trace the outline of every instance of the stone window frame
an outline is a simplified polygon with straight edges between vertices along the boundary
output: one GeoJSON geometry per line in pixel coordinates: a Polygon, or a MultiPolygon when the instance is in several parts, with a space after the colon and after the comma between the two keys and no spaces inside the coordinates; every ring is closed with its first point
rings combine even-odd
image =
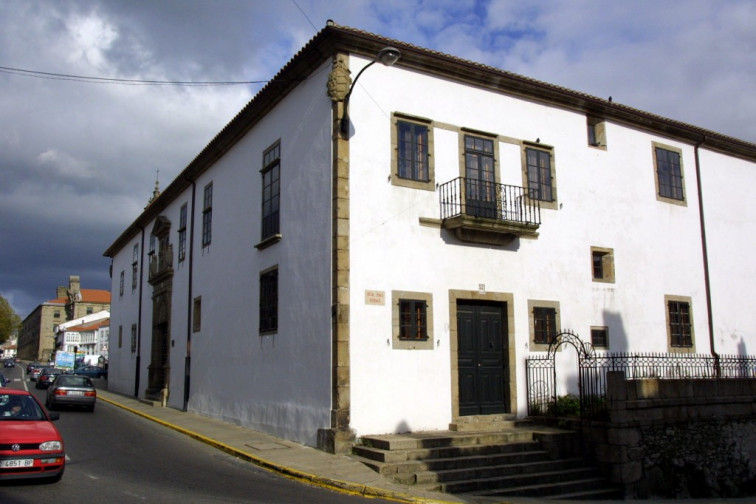
{"type": "Polygon", "coordinates": [[[614,251],[612,248],[598,247],[591,246],[591,274],[593,282],[615,283],[614,255],[614,251]],[[602,276],[598,278],[595,274],[595,270],[594,263],[597,256],[600,256],[602,261],[602,276]]]}
{"type": "Polygon", "coordinates": [[[590,326],[591,341],[591,345],[595,348],[609,349],[610,344],[609,333],[609,328],[606,326],[590,326]],[[597,345],[594,340],[593,335],[594,331],[604,331],[605,345],[597,345]]]}
{"type": "Polygon", "coordinates": [[[538,300],[529,299],[527,302],[528,309],[529,331],[529,343],[530,351],[548,351],[550,345],[547,343],[535,343],[535,334],[534,311],[535,308],[553,308],[555,311],[555,326],[556,337],[561,331],[561,316],[560,301],[538,300]]]}
{"type": "Polygon", "coordinates": [[[528,198],[530,201],[529,192],[529,183],[527,157],[527,152],[529,149],[542,151],[550,153],[550,168],[552,201],[538,199],[537,201],[541,209],[545,209],[558,210],[558,193],[556,171],[556,159],[554,147],[546,144],[541,144],[540,141],[533,142],[527,141],[521,141],[521,170],[523,187],[528,194],[528,198]]]}
{"type": "Polygon", "coordinates": [[[665,322],[667,337],[667,351],[670,353],[684,353],[695,354],[696,352],[695,330],[692,301],[692,297],[688,296],[668,295],[664,295],[664,302],[665,322]],[[690,329],[691,345],[689,346],[672,346],[672,334],[670,322],[669,303],[671,302],[680,302],[688,304],[690,329]]]}
{"type": "Polygon", "coordinates": [[[685,177],[683,159],[683,152],[681,148],[675,147],[655,141],[652,144],[652,154],[654,174],[655,192],[657,201],[668,203],[680,206],[687,207],[687,193],[685,185],[685,177]],[[660,188],[658,167],[657,154],[657,149],[660,149],[672,152],[677,153],[679,157],[682,199],[679,199],[667,197],[660,194],[660,188]]]}
{"type": "Polygon", "coordinates": [[[607,150],[606,125],[606,121],[602,118],[590,115],[586,117],[587,137],[588,145],[591,147],[603,150],[607,150]]]}
{"type": "Polygon", "coordinates": [[[392,290],[392,348],[398,350],[432,350],[434,347],[434,332],[433,297],[432,293],[423,292],[392,290]],[[399,310],[400,300],[418,300],[426,302],[426,332],[427,338],[424,340],[412,340],[400,338],[400,315],[399,310]]]}
{"type": "Polygon", "coordinates": [[[390,180],[392,185],[396,186],[435,192],[434,139],[434,122],[430,119],[394,112],[391,118],[391,168],[390,180]],[[398,176],[398,122],[405,122],[423,125],[428,128],[428,181],[421,181],[402,178],[398,176]]]}

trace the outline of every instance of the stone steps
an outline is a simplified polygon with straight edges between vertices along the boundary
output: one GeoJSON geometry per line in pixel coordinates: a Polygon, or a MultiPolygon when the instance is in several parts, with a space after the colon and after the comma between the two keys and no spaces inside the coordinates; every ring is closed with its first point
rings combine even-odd
{"type": "Polygon", "coordinates": [[[602,477],[598,469],[587,464],[576,450],[579,445],[576,433],[557,429],[533,429],[516,426],[516,422],[506,418],[480,420],[475,419],[450,425],[451,430],[363,437],[360,444],[353,448],[353,456],[377,472],[401,484],[419,485],[426,489],[455,494],[474,494],[482,496],[530,496],[556,498],[620,498],[617,490],[602,477]],[[473,431],[474,426],[487,428],[473,431]]]}

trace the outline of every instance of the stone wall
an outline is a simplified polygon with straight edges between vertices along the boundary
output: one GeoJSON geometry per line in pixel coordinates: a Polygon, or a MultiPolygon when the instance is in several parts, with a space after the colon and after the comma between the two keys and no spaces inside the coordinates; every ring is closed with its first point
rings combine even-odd
{"type": "Polygon", "coordinates": [[[676,498],[739,497],[756,495],[756,379],[626,380],[623,372],[609,372],[607,378],[608,422],[585,422],[583,426],[584,442],[586,447],[613,482],[622,485],[628,498],[676,498]]]}

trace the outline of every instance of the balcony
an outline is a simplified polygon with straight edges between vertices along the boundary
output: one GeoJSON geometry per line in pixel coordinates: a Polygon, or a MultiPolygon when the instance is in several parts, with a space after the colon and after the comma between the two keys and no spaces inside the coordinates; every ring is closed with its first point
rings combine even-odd
{"type": "Polygon", "coordinates": [[[526,188],[460,177],[443,184],[439,188],[440,209],[443,228],[453,231],[458,239],[467,242],[501,246],[509,244],[514,238],[521,237],[534,238],[538,236],[538,231],[541,221],[539,200],[527,197],[526,188]]]}

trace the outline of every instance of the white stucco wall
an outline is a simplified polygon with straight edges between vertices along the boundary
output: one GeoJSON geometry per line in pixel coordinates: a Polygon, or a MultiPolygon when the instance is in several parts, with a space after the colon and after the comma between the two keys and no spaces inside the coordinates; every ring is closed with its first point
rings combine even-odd
{"type": "MultiPolygon", "coordinates": [[[[572,329],[589,342],[591,325],[609,327],[609,352],[667,352],[665,295],[690,296],[693,314],[696,352],[710,352],[693,146],[610,122],[606,124],[607,150],[588,146],[585,115],[431,78],[399,68],[376,67],[363,74],[349,105],[355,134],[351,139],[351,216],[352,424],[358,434],[446,428],[452,420],[449,290],[485,291],[513,294],[514,326],[508,328],[516,341],[517,403],[512,406],[520,417],[526,413],[525,360],[530,354],[528,300],[558,301],[562,329],[572,329]],[[521,141],[536,141],[553,148],[559,209],[543,209],[538,239],[520,239],[503,248],[461,242],[446,230],[420,225],[419,218],[440,218],[438,193],[392,185],[389,178],[392,172],[390,140],[393,111],[434,121],[435,184],[439,185],[460,176],[459,136],[468,128],[500,136],[498,166],[500,182],[522,186],[521,141]],[[391,346],[391,292],[395,290],[426,292],[433,294],[434,341],[433,350],[397,350],[391,346]],[[686,205],[682,206],[656,200],[653,141],[682,151],[686,205]],[[591,246],[614,249],[616,282],[603,284],[591,280],[591,246]],[[387,302],[383,307],[365,303],[365,290],[384,291],[387,302]]],[[[575,359],[559,355],[560,394],[574,391],[575,359]]],[[[352,58],[352,72],[368,61],[352,58]]],[[[710,160],[714,178],[722,161],[710,160]]],[[[739,255],[750,249],[741,238],[739,255]]],[[[754,165],[741,162],[744,171],[754,165]]]]}
{"type": "Polygon", "coordinates": [[[205,184],[213,182],[213,232],[211,246],[203,248],[201,244],[201,203],[195,211],[193,297],[202,296],[202,330],[192,335],[192,370],[189,409],[313,445],[319,428],[329,428],[330,410],[330,187],[331,182],[330,141],[330,102],[325,93],[325,71],[302,84],[196,182],[199,201],[205,184]],[[281,242],[261,250],[254,248],[261,240],[261,175],[263,152],[279,140],[281,144],[281,242]],[[260,272],[275,266],[279,269],[279,320],[277,334],[260,336],[258,326],[260,272]]]}

